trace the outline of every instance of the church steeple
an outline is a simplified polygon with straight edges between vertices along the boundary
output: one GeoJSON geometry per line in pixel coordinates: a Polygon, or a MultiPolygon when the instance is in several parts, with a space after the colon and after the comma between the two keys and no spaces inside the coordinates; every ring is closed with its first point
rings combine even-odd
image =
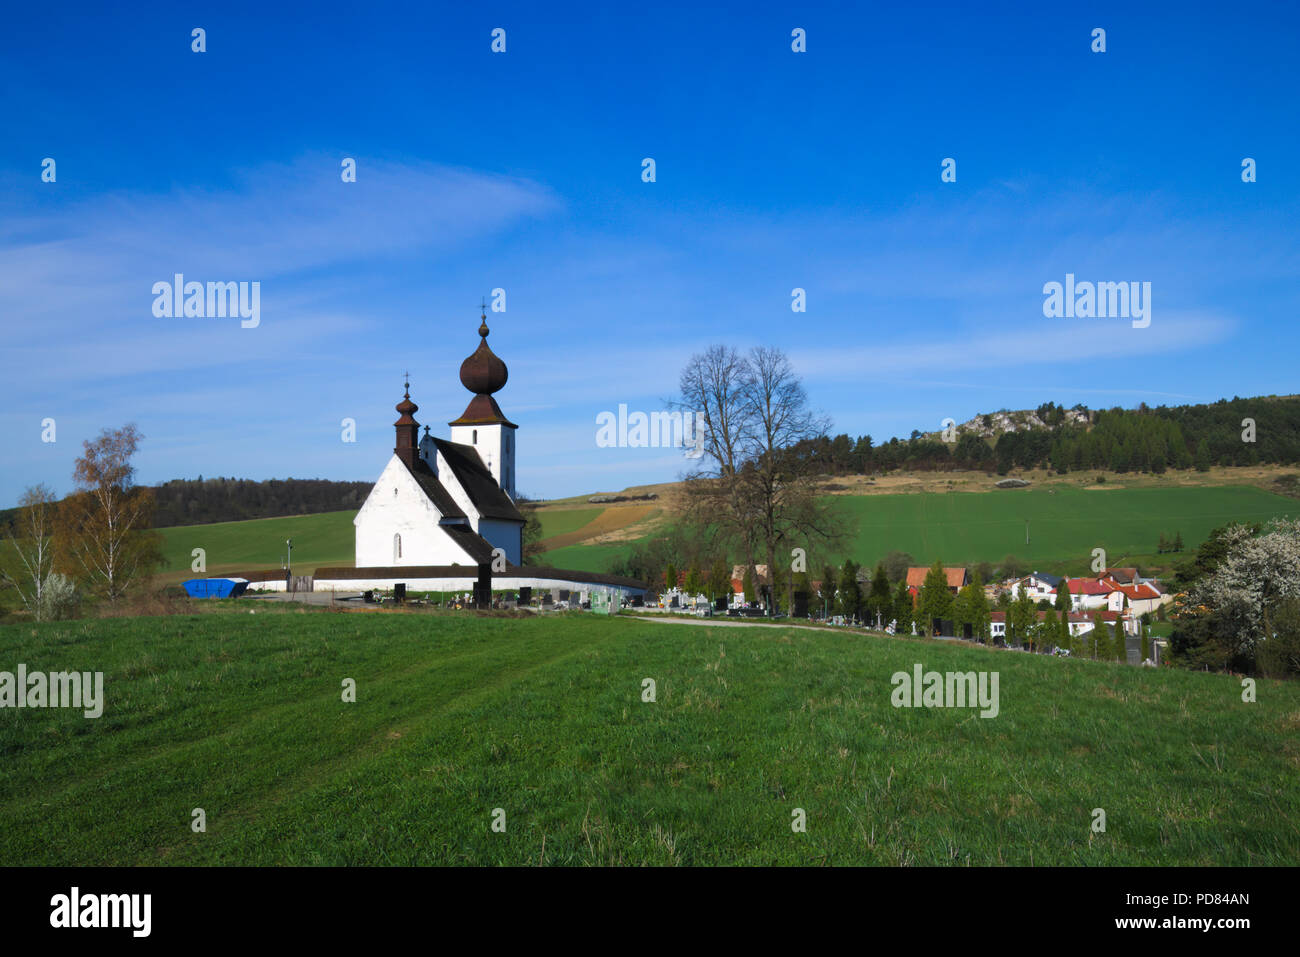
{"type": "Polygon", "coordinates": [[[395,454],[406,464],[409,469],[414,469],[418,456],[418,436],[419,424],[412,415],[418,410],[418,406],[409,397],[409,374],[407,374],[404,386],[405,390],[403,399],[395,407],[400,414],[399,419],[395,422],[396,436],[395,454]]]}
{"type": "Polygon", "coordinates": [[[479,329],[480,341],[474,353],[463,361],[460,371],[460,381],[474,396],[460,417],[450,423],[452,442],[472,447],[499,486],[512,500],[515,495],[515,432],[518,427],[504,416],[493,395],[504,387],[509,376],[505,363],[493,353],[487,342],[489,331],[486,320],[486,308],[483,304],[479,329]]]}
{"type": "Polygon", "coordinates": [[[474,395],[465,411],[458,419],[451,422],[450,426],[499,424],[516,427],[507,420],[493,397],[493,393],[503,388],[508,379],[508,371],[505,363],[493,353],[487,342],[490,330],[486,324],[485,303],[481,313],[481,323],[478,330],[481,340],[475,352],[465,359],[460,370],[460,379],[464,387],[474,395]]]}

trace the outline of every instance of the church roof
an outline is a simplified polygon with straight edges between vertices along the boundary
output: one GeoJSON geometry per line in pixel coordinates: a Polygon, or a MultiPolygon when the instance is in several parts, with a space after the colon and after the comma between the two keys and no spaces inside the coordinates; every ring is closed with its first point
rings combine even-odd
{"type": "Polygon", "coordinates": [[[447,534],[476,562],[482,564],[487,564],[491,562],[493,557],[493,546],[467,525],[441,525],[441,529],[447,534]]]}
{"type": "Polygon", "coordinates": [[[487,342],[489,331],[484,313],[478,332],[481,338],[479,345],[473,354],[465,359],[460,369],[460,379],[465,388],[472,393],[489,395],[502,389],[508,380],[508,371],[504,362],[493,353],[487,342]]]}
{"type": "Polygon", "coordinates": [[[504,362],[493,353],[487,342],[489,331],[483,312],[479,329],[480,342],[475,352],[463,361],[460,371],[460,379],[465,388],[474,395],[466,409],[459,418],[448,424],[453,425],[475,425],[500,424],[513,428],[518,427],[507,420],[492,395],[504,387],[508,379],[508,371],[504,362]]]}
{"type": "Polygon", "coordinates": [[[479,394],[474,396],[461,416],[448,424],[452,426],[465,425],[478,425],[501,424],[511,428],[519,427],[506,419],[494,397],[487,394],[479,394]]]}
{"type": "Polygon", "coordinates": [[[474,448],[433,436],[432,440],[475,507],[484,518],[494,519],[524,523],[525,519],[485,466],[474,448]]]}
{"type": "Polygon", "coordinates": [[[423,459],[416,459],[415,465],[409,469],[416,481],[444,518],[467,518],[466,514],[454,500],[438,479],[435,473],[423,459]]]}

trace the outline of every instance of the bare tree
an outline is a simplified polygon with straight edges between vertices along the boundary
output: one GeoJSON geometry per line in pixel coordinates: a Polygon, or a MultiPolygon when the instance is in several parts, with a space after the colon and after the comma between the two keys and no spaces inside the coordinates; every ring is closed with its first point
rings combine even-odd
{"type": "MultiPolygon", "coordinates": [[[[745,386],[746,418],[750,424],[745,451],[745,466],[740,473],[740,496],[745,520],[756,525],[775,584],[778,551],[784,561],[788,560],[787,550],[796,545],[810,552],[812,548],[840,542],[844,526],[834,510],[817,493],[815,463],[794,451],[798,443],[826,434],[830,419],[809,409],[805,391],[788,358],[780,349],[758,345],[749,352],[745,386]]],[[[793,575],[783,575],[792,591],[793,575]]]]}
{"type": "Polygon", "coordinates": [[[704,451],[716,465],[718,475],[732,475],[750,437],[751,421],[747,413],[748,399],[745,391],[749,376],[748,362],[731,346],[714,345],[690,359],[680,375],[679,384],[681,394],[680,407],[689,412],[701,412],[704,418],[704,451]]]}
{"type": "Polygon", "coordinates": [[[14,526],[9,529],[8,536],[13,557],[12,566],[0,569],[0,582],[15,589],[24,605],[35,620],[42,620],[46,609],[43,592],[53,568],[56,496],[44,483],[26,489],[19,500],[19,509],[14,526]]]}
{"type": "Polygon", "coordinates": [[[118,601],[159,559],[158,537],[147,532],[151,523],[153,501],[151,489],[134,486],[134,469],[130,462],[143,437],[132,423],[118,430],[104,430],[96,440],[83,442],[84,453],[75,461],[74,478],[78,491],[64,500],[64,525],[74,558],[87,583],[99,590],[111,601],[118,601]]]}
{"type": "MultiPolygon", "coordinates": [[[[716,345],[692,357],[681,374],[679,407],[704,413],[706,462],[686,480],[688,512],[697,523],[719,526],[741,548],[747,566],[757,581],[755,558],[762,553],[774,582],[778,574],[777,553],[795,544],[810,550],[842,541],[842,525],[817,493],[811,461],[793,451],[798,442],[824,434],[830,422],[809,409],[806,394],[787,357],[778,349],[759,345],[743,356],[730,346],[716,345]]],[[[782,575],[792,589],[793,575],[782,575]]],[[[769,611],[775,596],[769,593],[769,611]]]]}
{"type": "Polygon", "coordinates": [[[688,415],[703,414],[703,458],[698,468],[685,477],[688,516],[700,526],[718,525],[724,532],[724,538],[739,546],[749,567],[753,568],[755,549],[754,527],[743,519],[735,476],[749,438],[748,398],[745,391],[749,376],[747,361],[733,347],[717,344],[691,357],[679,378],[680,399],[676,404],[688,415]]]}

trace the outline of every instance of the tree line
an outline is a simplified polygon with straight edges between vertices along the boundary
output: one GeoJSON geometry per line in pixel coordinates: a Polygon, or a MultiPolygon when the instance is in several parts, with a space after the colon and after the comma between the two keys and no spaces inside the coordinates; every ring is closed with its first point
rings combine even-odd
{"type": "MultiPolygon", "coordinates": [[[[359,509],[374,483],[334,481],[319,479],[289,479],[256,480],[219,477],[205,478],[201,475],[194,479],[176,479],[151,487],[154,506],[154,526],[159,528],[290,516],[359,509]]],[[[0,531],[12,529],[19,516],[19,507],[0,511],[0,531]]]]}
{"type": "Polygon", "coordinates": [[[360,508],[374,483],[344,482],[315,479],[256,480],[200,476],[195,479],[175,479],[153,487],[156,528],[320,513],[360,508]]]}
{"type": "MultiPolygon", "coordinates": [[[[896,470],[939,471],[960,469],[1007,473],[1014,469],[1050,468],[1061,473],[1088,470],[1161,473],[1166,470],[1266,464],[1294,464],[1300,462],[1300,397],[1235,398],[1210,404],[1093,411],[1077,405],[1071,411],[1086,414],[1086,425],[1065,414],[1066,410],[1050,401],[1035,410],[1043,425],[1005,432],[987,439],[977,429],[958,427],[951,442],[942,440],[942,434],[924,434],[914,431],[909,439],[893,438],[877,446],[870,435],[852,437],[847,434],[807,436],[791,450],[825,475],[866,474],[896,470]]],[[[994,428],[994,418],[987,413],[975,421],[985,430],[994,428]]]]}

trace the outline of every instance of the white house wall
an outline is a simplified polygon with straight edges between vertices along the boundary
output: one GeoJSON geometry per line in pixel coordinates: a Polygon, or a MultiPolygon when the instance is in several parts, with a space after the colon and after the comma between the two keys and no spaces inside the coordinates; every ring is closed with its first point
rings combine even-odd
{"type": "Polygon", "coordinates": [[[445,565],[460,564],[475,566],[476,562],[449,536],[439,526],[441,515],[402,461],[394,454],[354,520],[356,532],[356,567],[366,567],[404,565],[445,565]],[[396,553],[394,535],[400,535],[401,546],[400,557],[396,553]]]}
{"type": "MultiPolygon", "coordinates": [[[[446,461],[445,457],[439,452],[437,456],[437,471],[442,484],[457,505],[468,517],[472,528],[481,534],[480,530],[481,514],[475,507],[471,499],[446,461]]],[[[358,562],[358,567],[362,567],[362,563],[358,562]]]]}

